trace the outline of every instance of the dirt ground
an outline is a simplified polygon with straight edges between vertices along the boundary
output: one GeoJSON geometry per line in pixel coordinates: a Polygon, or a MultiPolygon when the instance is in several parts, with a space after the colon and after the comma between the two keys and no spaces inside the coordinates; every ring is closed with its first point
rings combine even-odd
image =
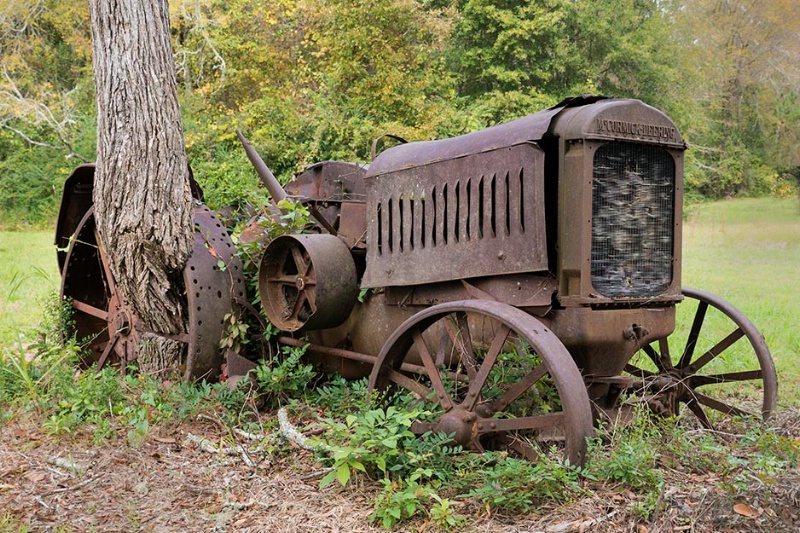
{"type": "MultiPolygon", "coordinates": [[[[15,419],[0,430],[0,532],[27,528],[31,531],[266,532],[362,532],[383,531],[369,521],[375,489],[365,483],[344,489],[334,483],[319,491],[318,484],[324,471],[312,454],[301,449],[278,460],[260,454],[244,436],[239,442],[247,453],[225,454],[202,450],[201,446],[222,441],[225,430],[207,419],[151,431],[139,447],[131,447],[123,436],[105,445],[93,445],[89,435],[79,434],[55,440],[29,423],[15,419]]],[[[468,523],[458,530],[493,533],[562,533],[571,531],[648,533],[665,531],[728,532],[755,531],[800,531],[800,475],[795,470],[776,480],[754,479],[751,487],[734,492],[715,476],[669,475],[653,518],[646,522],[632,512],[637,496],[615,486],[591,487],[592,497],[542,510],[541,514],[507,517],[489,515],[485,509],[463,507],[468,523]]],[[[404,525],[396,531],[435,531],[433,524],[421,518],[404,525]]],[[[800,424],[795,414],[785,424],[800,424]]]]}

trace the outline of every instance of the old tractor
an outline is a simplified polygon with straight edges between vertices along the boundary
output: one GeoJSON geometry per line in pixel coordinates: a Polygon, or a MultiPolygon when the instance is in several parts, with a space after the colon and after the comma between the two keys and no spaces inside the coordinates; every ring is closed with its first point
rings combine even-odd
{"type": "MultiPolygon", "coordinates": [[[[579,96],[518,120],[451,139],[399,144],[380,153],[369,165],[328,161],[312,165],[283,189],[246,140],[244,148],[274,198],[293,197],[306,205],[316,221],[307,233],[277,237],[265,246],[258,275],[259,297],[269,321],[281,331],[272,341],[288,346],[307,346],[307,355],[320,366],[350,378],[369,377],[370,389],[413,396],[426,414],[411,427],[415,433],[442,432],[462,447],[479,451],[497,449],[533,460],[542,448],[558,447],[573,464],[581,464],[597,417],[614,417],[642,403],[659,414],[676,415],[683,405],[707,428],[721,416],[769,416],[778,397],[776,372],[763,336],[743,314],[720,298],[681,285],[681,245],[684,141],[674,123],[663,113],[637,100],[579,96]]],[[[135,356],[136,322],[115,290],[96,244],[91,208],[91,168],[82,166],[68,181],[56,241],[69,250],[58,256],[63,272],[62,295],[72,298],[79,335],[92,336],[93,361],[127,361],[135,356]]],[[[184,275],[188,305],[186,378],[215,377],[223,360],[217,349],[222,313],[229,312],[244,295],[241,271],[224,228],[204,206],[196,209],[197,246],[184,275]],[[221,273],[207,252],[211,245],[232,267],[221,273]]]]}

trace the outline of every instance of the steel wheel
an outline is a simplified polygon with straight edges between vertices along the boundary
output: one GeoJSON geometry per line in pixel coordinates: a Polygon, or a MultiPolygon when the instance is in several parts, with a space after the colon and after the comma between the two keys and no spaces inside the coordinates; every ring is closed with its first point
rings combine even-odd
{"type": "MultiPolygon", "coordinates": [[[[142,333],[149,333],[116,288],[103,247],[99,244],[92,207],[81,218],[71,239],[65,258],[62,274],[61,297],[70,299],[74,310],[74,334],[78,340],[87,342],[88,350],[83,361],[85,367],[96,363],[97,370],[109,364],[119,367],[124,374],[128,363],[136,359],[142,333]]],[[[214,378],[219,374],[221,358],[218,345],[224,326],[222,317],[233,309],[233,299],[245,297],[240,261],[233,254],[233,247],[227,232],[207,207],[197,206],[194,213],[195,231],[194,251],[184,270],[183,277],[186,291],[187,333],[169,337],[187,344],[183,375],[185,379],[214,378]]]]}
{"type": "Polygon", "coordinates": [[[746,316],[726,301],[702,291],[684,288],[683,293],[686,298],[678,307],[678,326],[672,335],[641,349],[625,368],[636,380],[633,391],[639,395],[658,413],[668,415],[679,415],[680,404],[686,405],[704,427],[712,429],[715,416],[757,416],[760,409],[760,416],[766,420],[774,408],[777,400],[777,378],[775,368],[764,338],[746,316]]]}
{"type": "Polygon", "coordinates": [[[417,398],[420,409],[432,414],[414,423],[411,429],[416,435],[431,431],[448,435],[458,444],[477,451],[503,450],[534,461],[541,451],[557,445],[572,464],[582,464],[585,458],[586,438],[593,434],[591,409],[583,379],[569,353],[557,337],[533,317],[514,307],[493,301],[470,300],[436,305],[415,315],[401,325],[384,345],[370,377],[370,389],[406,391],[417,398]]]}

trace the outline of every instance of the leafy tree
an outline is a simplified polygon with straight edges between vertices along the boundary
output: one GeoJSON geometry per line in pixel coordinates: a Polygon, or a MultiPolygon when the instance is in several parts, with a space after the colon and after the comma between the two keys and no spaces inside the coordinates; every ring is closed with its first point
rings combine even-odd
{"type": "Polygon", "coordinates": [[[575,2],[568,0],[506,1],[463,0],[458,2],[459,16],[451,43],[450,62],[452,70],[457,73],[457,88],[460,95],[468,98],[475,112],[489,123],[507,120],[532,112],[568,96],[588,92],[641,98],[656,104],[669,104],[667,87],[678,77],[674,65],[666,7],[667,3],[654,0],[599,0],[591,2],[575,2]]]}
{"type": "Polygon", "coordinates": [[[800,76],[796,61],[800,50],[797,29],[800,25],[800,6],[796,2],[781,0],[701,0],[697,2],[685,2],[681,9],[680,23],[693,38],[683,49],[701,75],[694,78],[699,81],[683,96],[702,102],[704,111],[688,128],[687,133],[696,146],[694,165],[688,175],[689,183],[704,195],[715,196],[769,192],[777,186],[777,169],[792,167],[799,163],[797,107],[800,76]]]}

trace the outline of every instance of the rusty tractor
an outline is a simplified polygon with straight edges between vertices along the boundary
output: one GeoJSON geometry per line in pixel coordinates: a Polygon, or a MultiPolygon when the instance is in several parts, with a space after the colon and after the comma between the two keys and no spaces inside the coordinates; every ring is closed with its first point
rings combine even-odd
{"type": "MultiPolygon", "coordinates": [[[[274,199],[293,197],[307,206],[315,221],[309,233],[281,236],[266,244],[258,273],[259,296],[265,314],[280,333],[272,340],[284,346],[307,346],[307,355],[323,368],[350,378],[369,377],[369,388],[412,395],[427,415],[412,425],[414,433],[444,432],[458,445],[478,451],[496,449],[534,460],[541,449],[557,446],[573,464],[582,464],[596,418],[617,416],[642,403],[659,414],[677,415],[683,405],[707,428],[723,416],[769,416],[777,401],[777,375],[764,338],[745,315],[721,298],[681,285],[681,244],[684,140],[667,115],[637,100],[579,96],[527,117],[456,138],[399,144],[380,153],[369,165],[328,160],[311,166],[283,188],[243,136],[245,150],[274,199]]],[[[82,166],[68,179],[57,230],[63,294],[74,302],[77,335],[92,338],[90,363],[123,363],[136,357],[137,322],[114,286],[95,237],[91,206],[92,166],[82,166]]],[[[222,361],[217,341],[222,333],[221,317],[245,297],[241,269],[224,227],[205,206],[195,208],[196,247],[184,274],[188,313],[185,379],[217,378],[222,361]],[[218,255],[231,266],[224,273],[215,267],[218,255]]],[[[246,372],[252,363],[229,353],[227,364],[246,372]]]]}

